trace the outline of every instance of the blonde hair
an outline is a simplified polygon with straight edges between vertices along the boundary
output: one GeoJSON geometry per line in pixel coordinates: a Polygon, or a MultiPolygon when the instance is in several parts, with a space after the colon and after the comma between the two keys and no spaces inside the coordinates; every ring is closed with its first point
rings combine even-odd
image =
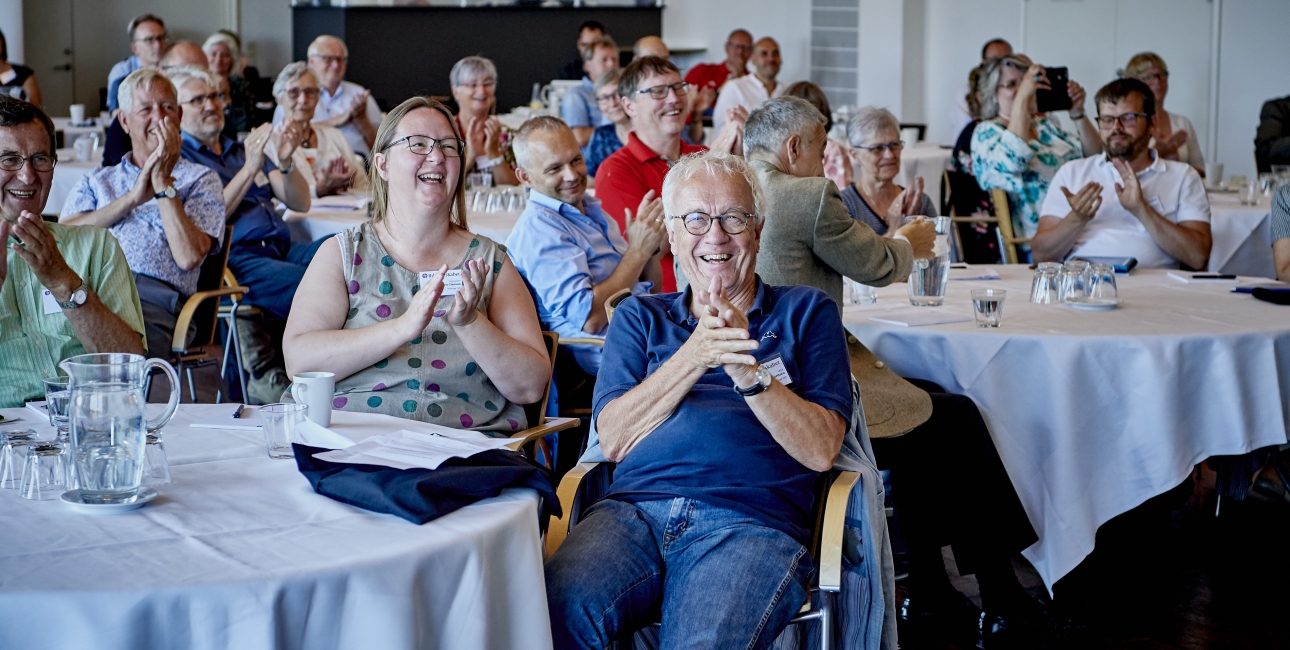
{"type": "MultiPolygon", "coordinates": [[[[384,118],[378,129],[372,149],[373,153],[373,163],[369,167],[368,173],[372,195],[371,222],[376,223],[384,219],[388,213],[389,189],[388,182],[380,176],[375,160],[376,155],[383,155],[394,139],[399,123],[412,111],[425,108],[439,112],[446,119],[455,138],[462,140],[452,113],[445,105],[438,101],[426,96],[415,96],[406,100],[390,111],[384,118]]],[[[454,192],[453,209],[450,222],[463,229],[468,229],[465,199],[465,160],[460,156],[461,166],[454,192]]]]}
{"type": "Polygon", "coordinates": [[[1152,52],[1144,52],[1135,55],[1130,59],[1123,72],[1123,77],[1139,79],[1147,70],[1154,67],[1163,72],[1168,72],[1168,67],[1162,58],[1158,55],[1152,52]]]}

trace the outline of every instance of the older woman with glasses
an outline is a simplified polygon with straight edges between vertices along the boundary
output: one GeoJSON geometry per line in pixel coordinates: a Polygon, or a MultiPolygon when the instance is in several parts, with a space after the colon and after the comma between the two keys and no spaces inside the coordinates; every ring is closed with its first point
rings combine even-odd
{"type": "Polygon", "coordinates": [[[485,57],[470,56],[457,61],[450,73],[452,95],[458,106],[456,127],[466,140],[465,172],[478,171],[491,172],[496,183],[505,184],[519,184],[513,169],[513,156],[509,155],[509,134],[493,114],[496,110],[496,95],[497,71],[493,62],[485,57]]]}
{"type": "Polygon", "coordinates": [[[236,139],[238,132],[247,132],[251,128],[250,119],[255,103],[252,91],[249,84],[239,73],[240,49],[236,40],[226,33],[216,32],[207,38],[202,47],[203,51],[207,58],[209,70],[223,83],[226,96],[225,105],[225,135],[236,139]]]}
{"type": "Polygon", "coordinates": [[[587,146],[585,158],[589,177],[594,179],[595,173],[603,161],[623,146],[632,130],[632,121],[623,108],[618,98],[617,86],[622,74],[622,69],[615,68],[604,73],[596,82],[594,88],[595,98],[600,111],[611,123],[596,128],[587,146]]]}
{"type": "Polygon", "coordinates": [[[275,99],[284,112],[285,117],[279,129],[294,124],[303,135],[300,144],[291,155],[292,162],[288,165],[279,160],[276,147],[272,142],[266,145],[265,153],[278,168],[301,166],[314,198],[331,195],[350,189],[365,191],[369,186],[362,161],[357,156],[343,133],[337,128],[312,121],[321,92],[315,73],[303,62],[295,62],[286,66],[275,80],[273,91],[275,99]]]}
{"type": "Polygon", "coordinates": [[[1169,70],[1161,57],[1151,52],[1145,52],[1136,55],[1130,59],[1123,72],[1123,77],[1137,79],[1145,83],[1151,90],[1155,97],[1157,111],[1152,133],[1151,145],[1162,158],[1188,163],[1204,178],[1205,161],[1195,129],[1189,119],[1185,116],[1165,110],[1164,103],[1169,90],[1169,70]]]}
{"type": "Polygon", "coordinates": [[[971,145],[972,168],[982,189],[1002,188],[1007,192],[1016,236],[1031,238],[1038,228],[1039,211],[1051,180],[1062,164],[1102,151],[1099,133],[1084,111],[1086,92],[1077,82],[1068,82],[1067,91],[1073,101],[1070,116],[1077,124],[1079,135],[1072,135],[1037,110],[1036,91],[1050,88],[1044,67],[1033,63],[1023,55],[1009,55],[987,61],[978,77],[977,91],[981,105],[981,120],[973,133],[971,145]]]}
{"type": "Polygon", "coordinates": [[[915,215],[937,217],[937,209],[933,202],[923,191],[923,180],[920,175],[909,189],[898,185],[893,181],[901,169],[901,155],[904,143],[899,139],[899,120],[887,110],[870,106],[859,109],[848,121],[846,127],[848,140],[852,148],[850,158],[859,162],[860,174],[856,182],[849,184],[841,193],[852,218],[867,224],[879,235],[890,237],[902,226],[905,217],[915,215]]]}
{"type": "Polygon", "coordinates": [[[523,404],[538,402],[549,379],[549,361],[531,296],[501,245],[467,230],[462,155],[466,148],[448,108],[426,97],[413,97],[389,112],[378,131],[369,175],[373,193],[373,213],[370,221],[342,232],[322,245],[300,284],[287,325],[283,348],[289,373],[324,371],[337,374],[335,409],[397,416],[503,436],[526,427],[523,404]]]}

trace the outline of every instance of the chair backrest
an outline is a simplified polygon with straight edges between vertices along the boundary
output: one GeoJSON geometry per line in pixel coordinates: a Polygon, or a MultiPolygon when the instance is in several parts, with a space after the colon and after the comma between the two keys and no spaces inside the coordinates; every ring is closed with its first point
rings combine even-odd
{"type": "Polygon", "coordinates": [[[917,129],[918,133],[917,137],[920,142],[926,139],[927,123],[899,123],[899,129],[903,130],[911,128],[917,129]]]}
{"type": "MultiPolygon", "coordinates": [[[[197,291],[209,291],[221,288],[227,266],[233,230],[232,225],[226,226],[221,247],[216,253],[209,255],[201,265],[197,286],[197,291]]],[[[192,322],[196,325],[196,332],[191,348],[210,346],[215,342],[218,319],[219,300],[207,300],[202,303],[194,314],[192,322]]]]}
{"type": "Polygon", "coordinates": [[[621,303],[632,295],[629,288],[625,288],[611,295],[606,301],[605,306],[607,321],[612,322],[614,312],[621,303]]]}
{"type": "Polygon", "coordinates": [[[558,350],[560,337],[558,333],[544,330],[542,337],[549,356],[549,377],[539,401],[532,404],[525,405],[524,407],[529,426],[536,426],[541,424],[546,414],[547,405],[551,386],[551,378],[554,374],[556,358],[558,350]]]}
{"type": "Polygon", "coordinates": [[[1002,240],[1001,245],[1007,263],[1012,264],[1018,263],[1019,255],[1016,247],[1017,243],[1014,232],[1008,199],[1006,192],[1000,188],[993,188],[990,193],[999,232],[1002,240]]]}

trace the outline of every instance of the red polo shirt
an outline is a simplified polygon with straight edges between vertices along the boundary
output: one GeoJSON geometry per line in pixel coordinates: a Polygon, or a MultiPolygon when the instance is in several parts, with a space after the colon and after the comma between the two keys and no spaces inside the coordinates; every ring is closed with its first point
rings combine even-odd
{"type": "MultiPolygon", "coordinates": [[[[631,210],[634,218],[643,196],[651,190],[661,197],[663,183],[670,166],[660,155],[641,142],[632,131],[626,144],[602,162],[595,176],[595,197],[601,201],[603,213],[615,219],[625,237],[626,220],[624,209],[631,210]]],[[[662,292],[676,292],[676,285],[672,254],[668,252],[661,259],[663,282],[662,292]]],[[[681,155],[704,151],[707,147],[700,145],[691,145],[681,141],[681,155]]]]}
{"type": "Polygon", "coordinates": [[[697,88],[709,87],[719,90],[729,78],[731,72],[724,61],[719,63],[703,64],[698,64],[689,70],[685,77],[685,81],[697,88]]]}

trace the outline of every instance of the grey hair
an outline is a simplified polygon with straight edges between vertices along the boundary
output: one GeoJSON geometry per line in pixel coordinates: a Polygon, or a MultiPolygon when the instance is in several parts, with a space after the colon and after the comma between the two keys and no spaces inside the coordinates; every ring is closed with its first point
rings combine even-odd
{"type": "Polygon", "coordinates": [[[117,99],[120,110],[127,114],[133,110],[133,92],[138,87],[148,88],[156,80],[163,82],[177,100],[177,91],[173,83],[161,72],[154,69],[139,69],[126,76],[119,86],[117,99]]]}
{"type": "Polygon", "coordinates": [[[610,36],[606,34],[601,36],[589,43],[587,47],[580,52],[581,57],[583,61],[590,61],[594,56],[595,51],[604,48],[610,48],[617,54],[618,50],[618,46],[615,40],[610,36]]]}
{"type": "Polygon", "coordinates": [[[846,126],[847,139],[851,146],[856,147],[862,146],[866,136],[875,136],[882,131],[891,130],[899,133],[900,122],[896,116],[886,109],[872,106],[867,106],[860,109],[848,119],[846,126]]]}
{"type": "Polygon", "coordinates": [[[537,172],[530,165],[534,162],[528,158],[528,146],[533,134],[539,131],[552,131],[569,130],[567,124],[559,118],[551,116],[538,116],[525,121],[513,135],[511,141],[511,146],[518,166],[532,172],[537,172]]]}
{"type": "Polygon", "coordinates": [[[215,78],[214,74],[205,69],[199,68],[192,65],[181,65],[168,68],[163,72],[175,87],[176,91],[190,80],[197,80],[207,84],[217,89],[221,88],[220,82],[215,78]]]}
{"type": "Polygon", "coordinates": [[[491,77],[496,83],[497,79],[497,70],[492,60],[479,56],[468,56],[455,63],[450,72],[450,86],[455,87],[463,85],[469,81],[491,77]]]}
{"type": "Polygon", "coordinates": [[[978,78],[976,90],[980,98],[980,119],[984,121],[998,117],[1000,109],[997,98],[997,91],[1001,76],[1004,67],[1009,67],[1024,72],[1032,65],[1026,60],[1015,55],[1008,55],[991,60],[984,64],[982,71],[978,78]]]}
{"type": "Polygon", "coordinates": [[[289,64],[283,68],[275,80],[272,91],[274,98],[285,92],[287,85],[299,78],[307,74],[315,78],[315,83],[319,83],[316,75],[308,66],[306,62],[298,61],[289,64]]]}
{"type": "Polygon", "coordinates": [[[816,125],[823,126],[826,122],[825,117],[810,103],[798,97],[781,96],[764,102],[748,115],[744,129],[744,156],[747,157],[759,152],[776,155],[784,142],[793,135],[798,135],[804,140],[811,138],[810,129],[816,125]]]}
{"type": "MultiPolygon", "coordinates": [[[[725,178],[734,178],[743,180],[750,187],[754,202],[752,208],[753,220],[759,227],[764,221],[765,198],[761,184],[755,173],[743,158],[718,150],[706,150],[684,156],[668,171],[663,184],[662,197],[665,215],[676,216],[679,208],[676,203],[676,197],[681,188],[697,180],[701,176],[714,179],[725,178]]],[[[668,218],[666,223],[669,230],[674,230],[674,219],[668,218]]]]}
{"type": "Polygon", "coordinates": [[[600,78],[595,81],[594,85],[593,92],[598,92],[605,87],[613,85],[616,88],[623,74],[623,69],[617,67],[603,73],[600,78]]]}
{"type": "Polygon", "coordinates": [[[232,36],[220,32],[216,32],[208,37],[202,45],[202,51],[209,56],[211,48],[215,45],[222,44],[226,46],[233,62],[232,66],[235,72],[240,56],[240,48],[237,42],[232,36]]]}
{"type": "Polygon", "coordinates": [[[349,53],[348,47],[343,40],[336,36],[323,34],[317,37],[310,43],[307,49],[307,57],[315,54],[318,46],[325,42],[333,41],[339,44],[342,50],[344,56],[348,57],[349,53]]]}

